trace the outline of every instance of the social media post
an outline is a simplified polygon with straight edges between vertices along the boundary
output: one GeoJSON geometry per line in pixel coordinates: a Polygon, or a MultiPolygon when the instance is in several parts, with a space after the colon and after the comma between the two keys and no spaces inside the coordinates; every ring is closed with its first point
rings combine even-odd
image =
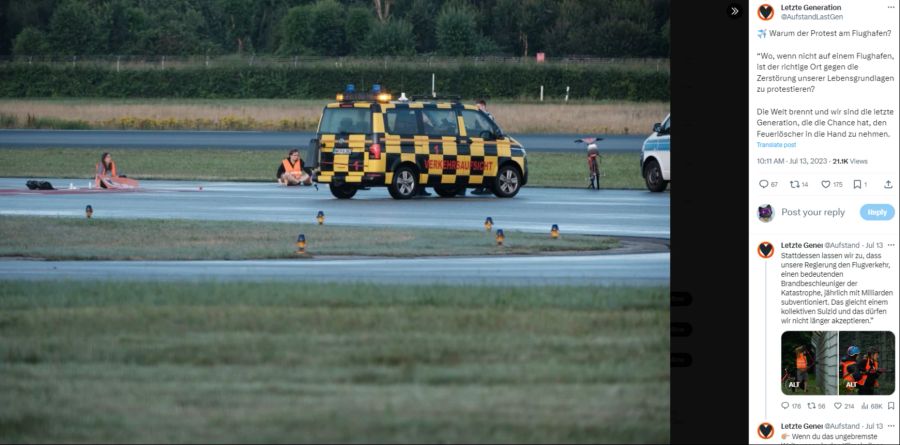
{"type": "Polygon", "coordinates": [[[898,2],[811,1],[787,4],[761,4],[749,21],[749,59],[748,168],[749,280],[750,442],[775,441],[789,443],[854,442],[895,443],[897,439],[895,376],[892,369],[898,319],[898,209],[898,79],[900,63],[898,56],[898,2]],[[871,395],[865,405],[845,401],[850,395],[871,395]],[[862,379],[865,369],[874,369],[878,376],[862,379]]]}
{"type": "Polygon", "coordinates": [[[895,330],[898,308],[897,251],[896,241],[885,242],[876,237],[815,238],[796,236],[785,236],[780,238],[760,239],[755,247],[756,257],[751,267],[751,281],[760,284],[766,308],[767,325],[785,331],[812,328],[819,330],[841,330],[850,328],[895,330]]]}
{"type": "MultiPolygon", "coordinates": [[[[761,231],[754,244],[750,270],[751,301],[750,364],[751,443],[771,439],[788,443],[820,443],[824,441],[853,441],[891,443],[897,438],[896,413],[889,408],[897,406],[895,361],[899,285],[896,270],[898,261],[896,239],[874,234],[815,236],[761,231]],[[865,406],[838,400],[853,395],[876,395],[865,406]],[[776,433],[767,439],[757,433],[761,422],[768,422],[776,433]],[[846,423],[845,428],[826,429],[825,423],[832,425],[846,423]],[[822,425],[815,428],[801,427],[814,420],[822,425]],[[869,429],[867,423],[879,423],[881,428],[869,429]]],[[[758,225],[771,224],[778,220],[776,215],[768,224],[757,220],[758,225]]],[[[765,218],[770,210],[763,208],[762,214],[765,218]]]]}
{"type": "MultiPolygon", "coordinates": [[[[773,11],[763,20],[761,12],[756,20],[750,20],[751,145],[760,149],[788,149],[795,162],[785,161],[785,165],[794,165],[794,169],[822,165],[816,157],[827,155],[825,165],[846,166],[863,165],[879,162],[881,152],[897,137],[898,115],[894,104],[897,96],[898,68],[898,46],[896,2],[805,2],[798,4],[768,5],[773,11]],[[805,16],[805,20],[783,19],[805,16]],[[815,150],[814,158],[807,150],[815,150]],[[832,11],[823,14],[823,8],[832,11]]],[[[784,152],[775,150],[774,153],[760,152],[761,162],[774,164],[784,152]]]]}
{"type": "MultiPolygon", "coordinates": [[[[896,346],[899,283],[897,277],[898,253],[896,220],[872,221],[863,218],[862,206],[857,203],[850,206],[821,197],[810,198],[774,196],[748,209],[751,227],[750,304],[751,427],[756,428],[760,422],[776,420],[773,427],[779,434],[772,437],[787,442],[806,440],[810,443],[819,443],[837,431],[787,431],[779,424],[803,422],[828,412],[838,416],[829,420],[836,424],[857,411],[839,411],[828,397],[809,405],[807,399],[789,403],[784,397],[813,396],[839,396],[854,394],[843,379],[848,371],[841,367],[852,345],[859,346],[862,358],[872,348],[879,350],[880,388],[876,395],[889,398],[876,402],[887,409],[889,402],[897,403],[892,359],[896,346]],[[886,332],[878,342],[863,339],[847,340],[834,332],[886,332]],[[844,227],[855,226],[846,235],[844,227]],[[761,380],[758,373],[766,373],[761,380]],[[760,361],[760,350],[765,357],[760,361]]],[[[893,442],[898,430],[888,420],[893,413],[884,413],[876,409],[865,412],[866,418],[878,418],[884,428],[875,433],[860,427],[855,436],[849,435],[849,429],[839,431],[844,440],[893,442]]],[[[751,440],[764,440],[754,430],[751,440]]]]}

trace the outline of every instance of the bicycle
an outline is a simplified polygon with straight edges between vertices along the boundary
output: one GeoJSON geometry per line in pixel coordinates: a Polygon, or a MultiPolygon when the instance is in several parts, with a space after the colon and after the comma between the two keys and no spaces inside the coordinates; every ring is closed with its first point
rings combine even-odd
{"type": "Polygon", "coordinates": [[[603,140],[603,138],[597,137],[586,137],[575,140],[576,143],[582,143],[586,144],[587,152],[587,160],[589,171],[589,189],[599,190],[599,181],[602,176],[604,176],[600,169],[601,157],[596,143],[603,140]]]}

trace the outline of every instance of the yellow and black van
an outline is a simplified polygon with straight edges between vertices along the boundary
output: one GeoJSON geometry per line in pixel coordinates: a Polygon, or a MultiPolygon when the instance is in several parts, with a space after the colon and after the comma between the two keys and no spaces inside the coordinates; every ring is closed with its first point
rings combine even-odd
{"type": "Polygon", "coordinates": [[[528,174],[525,149],[518,142],[504,133],[488,114],[471,105],[439,98],[396,100],[375,85],[371,93],[355,93],[350,85],[345,93],[337,94],[337,102],[328,104],[324,109],[312,147],[317,154],[318,166],[315,178],[316,182],[329,184],[332,194],[339,199],[351,199],[359,189],[372,186],[386,186],[394,199],[409,199],[416,195],[417,186],[433,187],[440,197],[454,197],[463,188],[485,187],[501,198],[514,197],[527,182],[528,174]]]}

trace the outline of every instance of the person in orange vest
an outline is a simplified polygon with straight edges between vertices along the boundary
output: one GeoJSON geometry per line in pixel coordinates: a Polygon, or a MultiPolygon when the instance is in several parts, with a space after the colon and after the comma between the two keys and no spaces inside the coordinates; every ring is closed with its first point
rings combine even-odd
{"type": "Polygon", "coordinates": [[[881,370],[879,368],[879,351],[874,348],[869,348],[863,360],[862,371],[863,371],[865,380],[862,386],[858,386],[860,396],[861,395],[875,395],[875,389],[879,387],[878,378],[880,375],[881,370]]]}
{"type": "Polygon", "coordinates": [[[298,149],[291,149],[286,157],[281,163],[276,174],[279,184],[287,186],[301,185],[312,186],[312,178],[307,172],[303,170],[303,162],[299,155],[298,149]]]}
{"type": "Polygon", "coordinates": [[[845,388],[849,391],[854,391],[866,384],[867,376],[864,371],[864,362],[863,358],[859,357],[860,352],[860,348],[852,344],[848,349],[846,354],[841,361],[841,373],[845,388]]]}
{"type": "Polygon", "coordinates": [[[795,348],[795,362],[797,377],[797,382],[805,394],[807,392],[808,368],[808,359],[806,347],[802,345],[795,348]]]}

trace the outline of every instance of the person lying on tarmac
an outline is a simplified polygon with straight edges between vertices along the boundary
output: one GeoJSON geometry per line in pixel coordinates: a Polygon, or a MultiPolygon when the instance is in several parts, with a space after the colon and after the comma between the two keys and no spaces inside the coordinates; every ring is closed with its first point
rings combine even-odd
{"type": "Polygon", "coordinates": [[[286,186],[305,185],[307,186],[312,185],[312,178],[303,168],[303,162],[299,155],[298,149],[291,149],[286,157],[280,164],[276,174],[279,184],[286,186]]]}

